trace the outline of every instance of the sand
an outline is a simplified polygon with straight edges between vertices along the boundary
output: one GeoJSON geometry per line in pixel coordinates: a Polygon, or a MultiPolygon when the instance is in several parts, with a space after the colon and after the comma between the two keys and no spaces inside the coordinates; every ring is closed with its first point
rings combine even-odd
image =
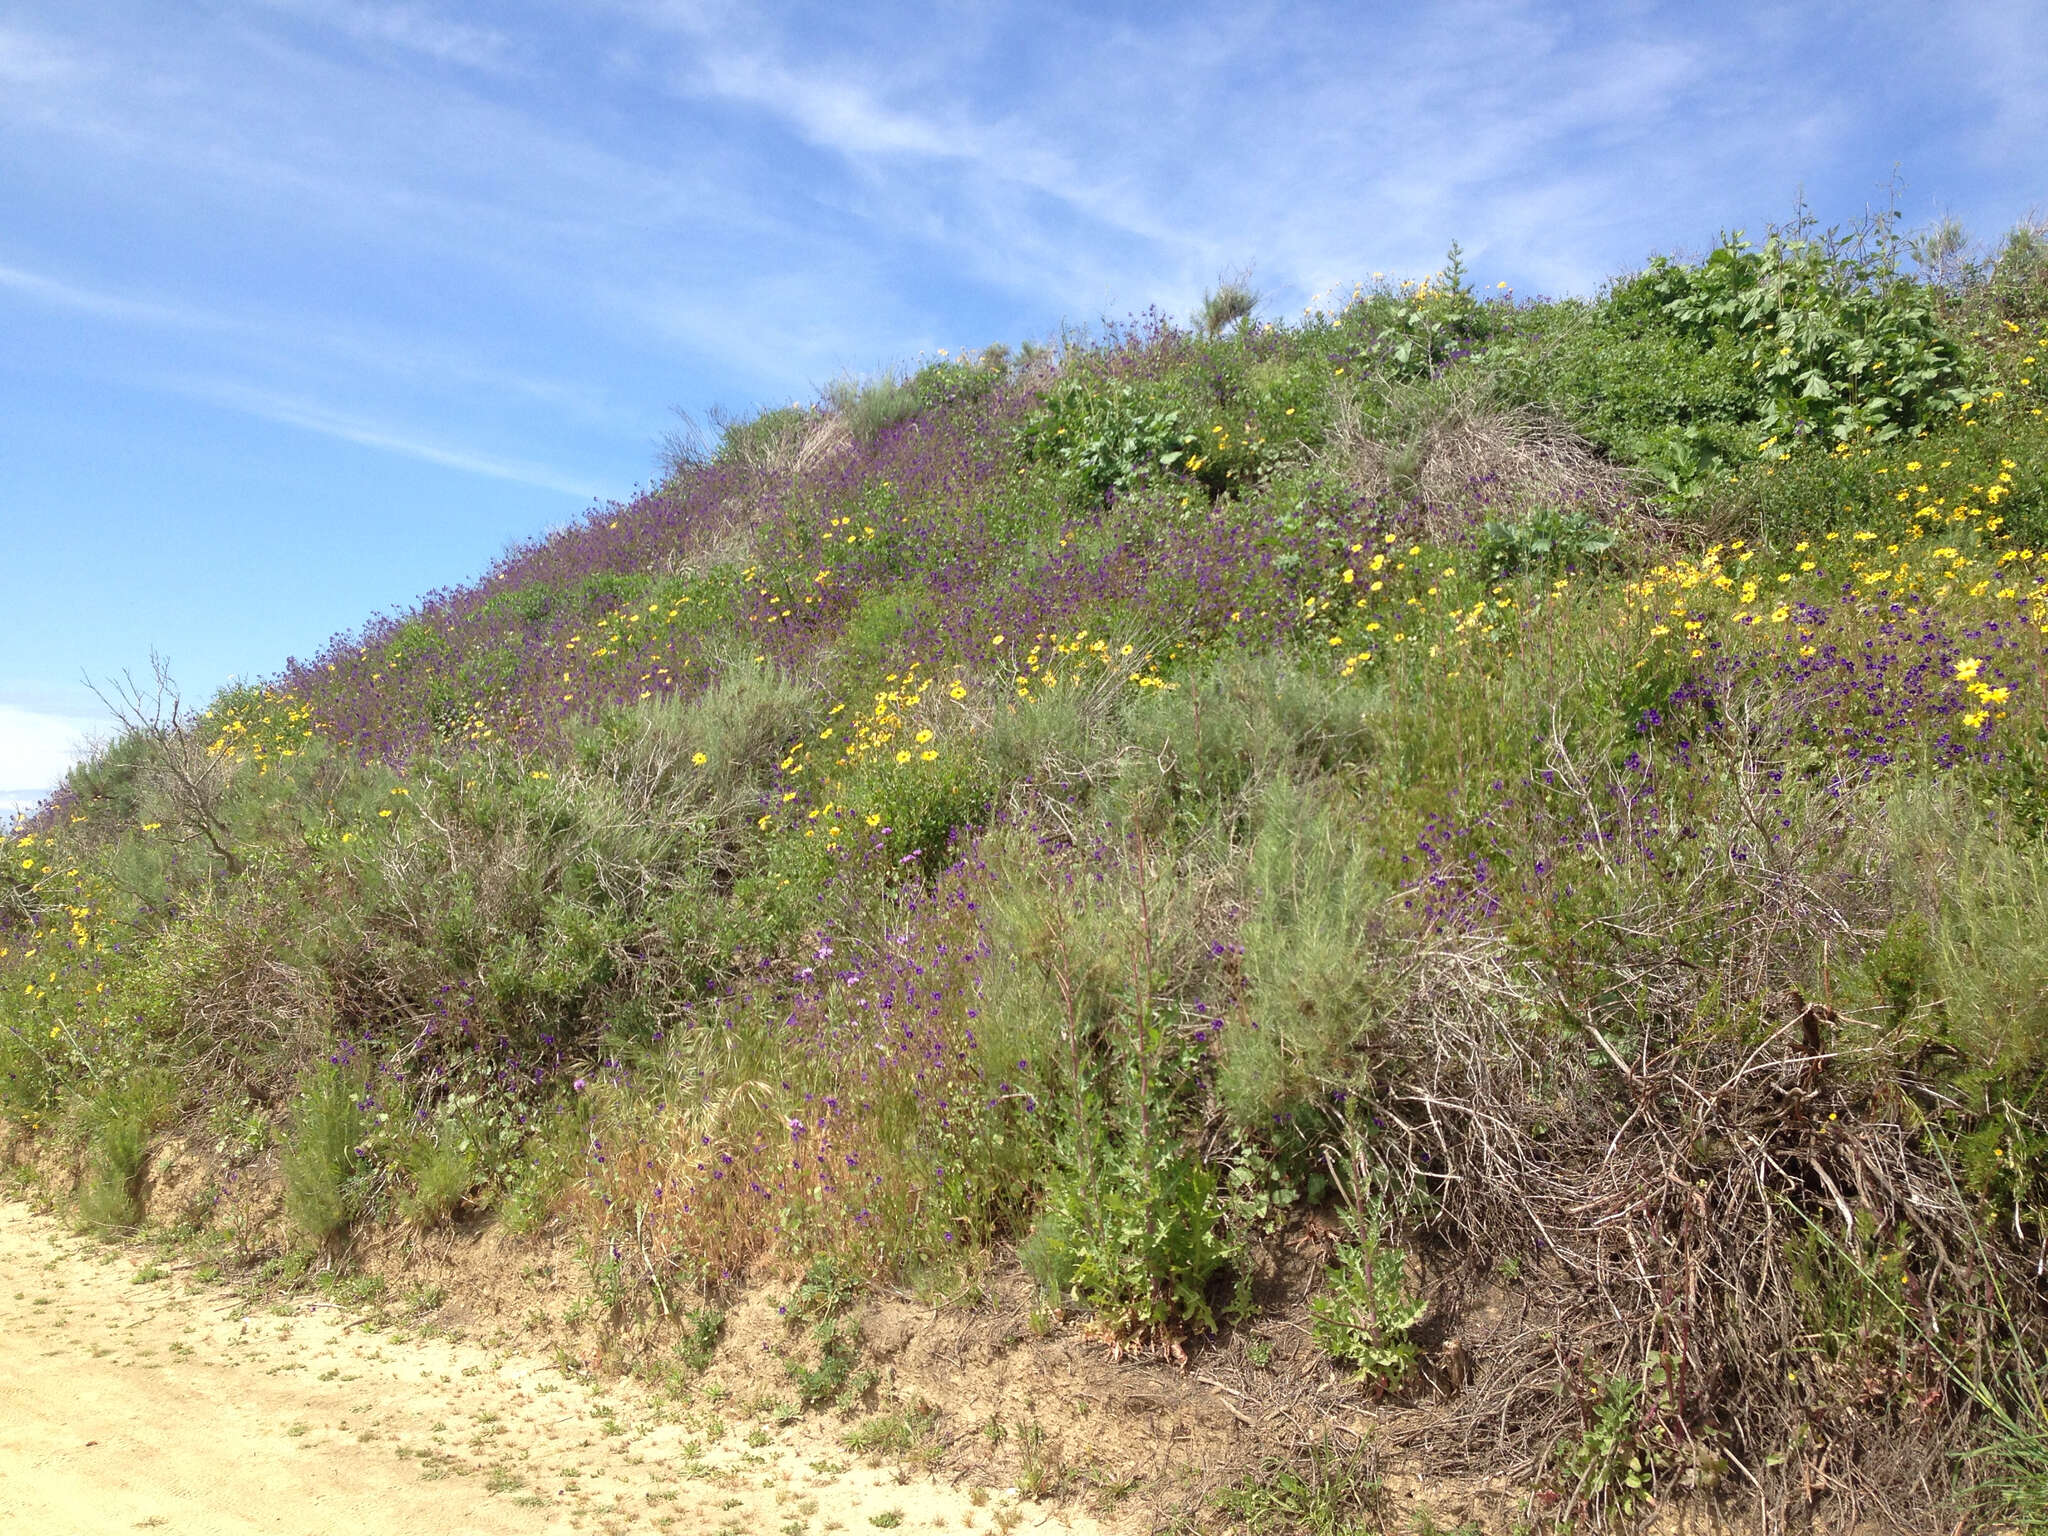
{"type": "Polygon", "coordinates": [[[217,1283],[199,1283],[189,1263],[154,1261],[146,1251],[70,1235],[18,1203],[0,1199],[0,1532],[64,1536],[147,1530],[196,1536],[290,1533],[294,1536],[662,1531],[685,1536],[804,1536],[834,1531],[1027,1531],[1046,1536],[1098,1536],[1093,1519],[1019,1499],[1013,1491],[960,1488],[850,1453],[840,1441],[846,1425],[828,1416],[777,1423],[701,1397],[687,1407],[622,1383],[593,1382],[538,1359],[416,1333],[321,1300],[252,1301],[217,1283]]]}

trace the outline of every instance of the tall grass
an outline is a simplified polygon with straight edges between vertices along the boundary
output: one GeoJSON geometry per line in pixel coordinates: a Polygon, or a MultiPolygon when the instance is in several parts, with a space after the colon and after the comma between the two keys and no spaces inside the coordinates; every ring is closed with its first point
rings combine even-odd
{"type": "Polygon", "coordinates": [[[79,1196],[80,1216],[96,1227],[127,1228],[140,1223],[150,1137],[175,1114],[178,1088],[174,1080],[162,1072],[140,1071],[104,1087],[83,1106],[82,1116],[87,1134],[87,1161],[85,1181],[79,1196]]]}
{"type": "Polygon", "coordinates": [[[372,1122],[361,1104],[362,1087],[340,1068],[330,1067],[317,1071],[295,1107],[287,1133],[282,1163],[286,1214],[298,1231],[319,1242],[341,1234],[363,1213],[372,1170],[366,1163],[372,1122]]]}

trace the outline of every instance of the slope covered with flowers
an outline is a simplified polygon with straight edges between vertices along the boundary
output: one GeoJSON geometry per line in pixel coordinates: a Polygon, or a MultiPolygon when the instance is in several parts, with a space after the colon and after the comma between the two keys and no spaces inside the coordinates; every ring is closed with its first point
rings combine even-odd
{"type": "MultiPolygon", "coordinates": [[[[607,508],[183,723],[121,741],[8,841],[0,905],[0,1107],[29,1132],[84,1138],[93,1219],[127,1220],[156,1134],[203,1123],[241,1165],[278,1179],[301,1240],[329,1243],[361,1222],[483,1219],[576,1232],[614,1316],[664,1317],[780,1264],[946,1291],[1016,1251],[1043,1287],[1052,1324],[1166,1352],[1238,1348],[1282,1302],[1260,1287],[1304,1219],[1339,1234],[1308,1310],[1320,1368],[1394,1404],[1462,1387],[1414,1433],[1437,1465],[1505,1470],[1536,1520],[1614,1519],[1728,1476],[1776,1511],[1814,1494],[2035,1508],[2048,1474],[2028,1443],[2048,1132],[2035,1107],[2048,1041],[2048,379],[2048,250],[2026,230],[1960,287],[1915,282],[1873,245],[1778,240],[1648,269],[1588,301],[1480,298],[1459,267],[1275,324],[1132,325],[1055,353],[986,351],[730,426],[644,498],[607,508]],[[1481,1283],[1519,1286],[1535,1333],[1467,1305],[1481,1283]],[[1972,1492],[1957,1452],[1992,1446],[1999,1480],[1972,1492]]],[[[791,1374],[807,1406],[836,1355],[791,1374]]]]}

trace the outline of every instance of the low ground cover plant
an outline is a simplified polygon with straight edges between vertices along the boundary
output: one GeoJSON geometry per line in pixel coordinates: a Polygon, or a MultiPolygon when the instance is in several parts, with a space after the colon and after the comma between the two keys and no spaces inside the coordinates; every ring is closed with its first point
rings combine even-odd
{"type": "MultiPolygon", "coordinates": [[[[0,845],[0,1112],[27,1134],[85,1144],[91,1220],[134,1221],[153,1138],[181,1126],[237,1160],[277,1157],[290,1221],[309,1245],[371,1222],[557,1224],[582,1244],[607,1315],[682,1318],[684,1362],[709,1359],[729,1295],[762,1260],[812,1277],[794,1301],[789,1384],[806,1405],[856,1402],[863,1388],[851,1288],[873,1280],[944,1293],[1017,1244],[1056,1308],[1123,1349],[1184,1353],[1255,1316],[1260,1245],[1334,1233],[1310,1315],[1316,1340],[1368,1396],[1443,1395],[1427,1433],[1433,1466],[1510,1477],[1535,1523],[1620,1519],[1681,1490],[1735,1492],[1772,1516],[2043,1519],[2038,1434],[2048,1046],[2048,434],[2039,235],[2019,232],[1992,262],[1915,275],[1898,244],[1793,231],[1626,277],[1591,299],[1528,302],[1475,290],[1457,258],[1425,282],[1359,288],[1274,324],[1227,294],[1193,327],[1155,316],[1050,350],[940,359],[677,444],[664,482],[198,712],[135,690],[133,730],[0,845]],[[1532,1326],[1447,1355],[1464,1297],[1512,1285],[1532,1326]]],[[[1295,1471],[1285,1500],[1238,1488],[1244,1518],[1353,1519],[1356,1488],[1295,1471]]]]}

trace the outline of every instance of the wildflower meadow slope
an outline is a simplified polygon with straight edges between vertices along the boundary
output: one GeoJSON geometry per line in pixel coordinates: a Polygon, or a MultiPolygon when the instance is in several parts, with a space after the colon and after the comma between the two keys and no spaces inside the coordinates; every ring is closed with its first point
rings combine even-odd
{"type": "MultiPolygon", "coordinates": [[[[1316,1452],[1315,1477],[1252,1471],[1182,1513],[1215,1530],[1311,1516],[1291,1489],[1344,1486],[1370,1529],[1374,1457],[1508,1483],[1523,1526],[1621,1525],[1670,1500],[1721,1501],[1761,1523],[2048,1521],[2042,1267],[2048,1255],[2048,390],[2048,237],[2023,227],[1986,263],[1928,282],[1884,221],[1847,235],[1797,230],[1624,276],[1588,300],[1475,293],[1457,254],[1426,282],[1358,288],[1271,323],[1229,291],[1191,328],[1154,316],[1051,347],[940,358],[678,444],[660,483],[200,710],[134,695],[121,737],[6,840],[0,891],[0,1104],[20,1147],[75,1148],[84,1219],[129,1226],[166,1140],[213,1147],[217,1176],[276,1188],[289,1226],[258,1243],[291,1276],[336,1264],[352,1231],[483,1223],[575,1241],[611,1330],[647,1330],[689,1359],[726,1300],[781,1275],[812,1297],[883,1285],[960,1301],[1021,1260],[1050,1328],[1163,1359],[1266,1362],[1285,1317],[1311,1371],[1378,1424],[1368,1449],[1316,1452]]],[[[829,1310],[788,1377],[799,1407],[875,1405],[856,1328],[829,1310]]]]}

